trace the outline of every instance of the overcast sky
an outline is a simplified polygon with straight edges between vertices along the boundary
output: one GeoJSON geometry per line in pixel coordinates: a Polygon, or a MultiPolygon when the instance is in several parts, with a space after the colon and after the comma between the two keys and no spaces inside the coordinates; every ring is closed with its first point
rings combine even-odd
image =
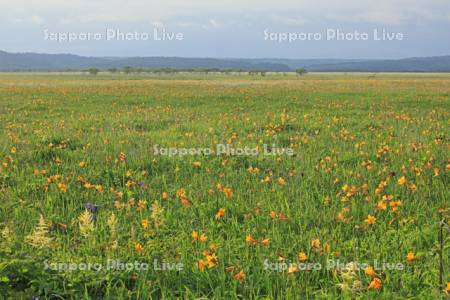
{"type": "Polygon", "coordinates": [[[450,55],[450,0],[284,0],[279,1],[255,0],[130,0],[126,1],[110,0],[38,0],[18,0],[10,1],[0,0],[0,50],[15,52],[70,53],[91,56],[161,56],[275,58],[396,58],[418,56],[450,55]],[[148,33],[147,40],[118,41],[114,37],[106,38],[106,29],[117,30],[123,33],[148,33]],[[88,33],[102,35],[88,41],[54,41],[46,33],[58,34],[73,33],[79,38],[88,33]],[[273,40],[278,32],[301,38],[308,34],[316,34],[316,39],[288,41],[273,40]],[[182,39],[170,41],[156,41],[154,34],[155,27],[160,39],[162,32],[183,34],[182,39]],[[327,29],[329,34],[339,31],[348,34],[345,40],[328,39],[327,29]],[[347,37],[356,37],[355,32],[369,35],[367,40],[352,41],[347,37]],[[374,40],[374,29],[380,34],[384,28],[390,37],[377,36],[383,40],[374,40]],[[393,33],[403,35],[402,39],[393,33]],[[394,40],[387,40],[395,36],[394,40]]]}

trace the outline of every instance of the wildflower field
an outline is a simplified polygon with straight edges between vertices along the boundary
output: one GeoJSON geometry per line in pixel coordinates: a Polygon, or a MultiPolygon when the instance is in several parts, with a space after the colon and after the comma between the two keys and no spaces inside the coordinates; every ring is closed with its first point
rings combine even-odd
{"type": "Polygon", "coordinates": [[[449,170],[450,75],[319,75],[295,76],[269,75],[265,77],[229,75],[115,76],[0,74],[0,247],[0,298],[9,299],[214,299],[445,299],[450,293],[449,170]],[[170,155],[155,152],[155,147],[177,149],[216,149],[219,144],[234,148],[258,149],[259,153],[189,153],[170,155]],[[282,153],[281,149],[292,149],[293,155],[282,153]]]}

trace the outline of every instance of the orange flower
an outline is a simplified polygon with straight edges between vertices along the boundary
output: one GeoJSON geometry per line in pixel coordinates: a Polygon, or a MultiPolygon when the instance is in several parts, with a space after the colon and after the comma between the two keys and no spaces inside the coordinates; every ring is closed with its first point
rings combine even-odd
{"type": "Polygon", "coordinates": [[[233,193],[233,192],[231,188],[225,187],[224,189],[223,187],[223,192],[226,198],[230,199],[231,197],[232,199],[233,193]]]}
{"type": "Polygon", "coordinates": [[[450,282],[448,282],[446,288],[443,290],[446,295],[449,296],[450,296],[450,282]]]}
{"type": "Polygon", "coordinates": [[[399,199],[398,201],[394,201],[390,202],[390,206],[393,212],[396,212],[401,205],[402,207],[402,203],[399,199]]]}
{"type": "Polygon", "coordinates": [[[378,278],[373,278],[368,287],[370,289],[381,289],[382,285],[382,281],[378,278]]]}
{"type": "Polygon", "coordinates": [[[138,202],[138,210],[141,210],[145,208],[147,203],[146,201],[140,200],[138,202]]]}
{"type": "Polygon", "coordinates": [[[122,162],[126,160],[126,156],[125,153],[121,152],[120,153],[118,157],[118,161],[122,162]]]}
{"type": "Polygon", "coordinates": [[[366,224],[371,225],[375,223],[376,219],[377,218],[369,214],[366,219],[365,222],[366,224]]]}
{"type": "Polygon", "coordinates": [[[58,185],[57,185],[59,189],[65,193],[67,192],[67,187],[66,185],[62,183],[58,183],[58,185]]]}
{"type": "Polygon", "coordinates": [[[135,246],[135,251],[139,253],[140,253],[142,252],[144,248],[143,247],[140,243],[136,243],[135,246]]]}
{"type": "Polygon", "coordinates": [[[272,219],[276,219],[277,217],[277,213],[275,211],[271,211],[269,215],[272,219]]]}
{"type": "Polygon", "coordinates": [[[410,251],[406,256],[406,260],[409,262],[411,262],[415,260],[416,258],[415,254],[413,254],[415,253],[410,251]]]}
{"type": "Polygon", "coordinates": [[[215,215],[215,219],[220,219],[224,217],[225,213],[225,208],[220,208],[215,215]]]}
{"type": "Polygon", "coordinates": [[[240,272],[236,273],[233,277],[233,278],[241,283],[245,280],[245,273],[241,270],[240,272]]]}
{"type": "Polygon", "coordinates": [[[387,205],[385,201],[379,201],[377,204],[377,209],[380,210],[385,210],[387,209],[387,205]]]}
{"type": "Polygon", "coordinates": [[[167,192],[162,192],[162,195],[161,196],[163,200],[167,200],[169,196],[167,192]]]}
{"type": "Polygon", "coordinates": [[[262,245],[267,247],[268,245],[269,247],[270,241],[269,239],[265,239],[260,242],[262,245]]]}
{"type": "Polygon", "coordinates": [[[186,191],[182,188],[178,190],[177,190],[176,194],[177,198],[178,198],[183,206],[187,208],[188,207],[190,207],[192,203],[191,202],[187,197],[186,191]]]}
{"type": "Polygon", "coordinates": [[[207,262],[203,260],[199,260],[197,263],[197,268],[202,272],[203,272],[207,264],[207,262]]]}
{"type": "Polygon", "coordinates": [[[191,206],[192,204],[190,200],[186,198],[181,198],[180,201],[183,207],[187,208],[191,206]]]}

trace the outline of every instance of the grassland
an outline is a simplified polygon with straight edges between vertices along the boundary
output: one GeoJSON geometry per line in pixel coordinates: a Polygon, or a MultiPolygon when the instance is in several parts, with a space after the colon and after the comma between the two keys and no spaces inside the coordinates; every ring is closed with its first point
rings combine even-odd
{"type": "Polygon", "coordinates": [[[0,296],[25,300],[37,295],[44,299],[122,299],[199,299],[438,299],[446,297],[446,285],[450,281],[449,234],[449,152],[450,76],[446,75],[309,75],[304,77],[269,75],[265,77],[179,75],[171,77],[110,75],[87,76],[83,75],[0,74],[0,202],[0,296]],[[293,149],[296,155],[219,156],[191,155],[172,157],[154,154],[155,144],[177,148],[215,148],[217,144],[263,148],[264,144],[293,149]],[[149,270],[80,269],[81,263],[105,264],[108,259],[150,263],[149,270]],[[330,261],[342,263],[341,267],[327,268],[330,261]],[[66,269],[68,263],[78,264],[76,270],[66,269]]]}

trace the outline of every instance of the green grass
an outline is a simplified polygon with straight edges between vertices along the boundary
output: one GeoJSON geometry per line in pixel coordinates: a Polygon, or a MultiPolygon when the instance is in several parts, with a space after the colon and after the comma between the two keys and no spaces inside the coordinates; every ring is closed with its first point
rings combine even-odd
{"type": "MultiPolygon", "coordinates": [[[[0,142],[0,228],[3,232],[0,255],[0,294],[11,299],[29,298],[34,295],[46,299],[78,298],[185,299],[209,298],[220,299],[350,299],[437,299],[446,297],[439,282],[439,259],[438,222],[443,219],[449,224],[449,166],[448,145],[450,98],[450,78],[446,75],[417,75],[383,74],[370,79],[368,75],[311,74],[304,77],[273,75],[263,77],[201,75],[147,76],[101,74],[96,77],[76,74],[57,76],[49,74],[4,74],[0,74],[0,123],[3,133],[0,142]],[[229,142],[236,147],[255,147],[267,144],[293,148],[296,156],[194,156],[172,157],[153,155],[153,145],[181,148],[214,148],[218,144],[229,142]],[[72,263],[106,263],[107,259],[117,259],[123,262],[148,262],[151,266],[149,271],[58,271],[45,269],[45,262],[72,263]],[[354,261],[363,264],[401,263],[405,269],[377,271],[383,286],[379,289],[368,289],[371,279],[362,269],[350,276],[337,269],[325,269],[328,259],[339,259],[343,265],[354,261]],[[308,257],[307,262],[323,264],[323,269],[289,273],[264,270],[264,262],[277,263],[282,256],[286,262],[298,263],[297,255],[302,250],[308,257]],[[96,220],[90,233],[84,237],[78,221],[86,203],[97,204],[96,220]],[[28,238],[36,229],[41,214],[48,229],[39,232],[52,240],[31,245],[28,238]],[[182,271],[157,271],[152,266],[154,260],[183,264],[182,271]],[[218,257],[215,265],[202,271],[197,266],[207,249],[218,257]],[[208,241],[192,241],[192,231],[206,234],[208,241]],[[184,188],[190,206],[185,208],[177,192],[184,188]],[[113,233],[107,223],[113,213],[118,221],[113,233]],[[391,197],[385,210],[377,208],[384,196],[391,197]],[[220,208],[226,208],[222,219],[214,217],[220,208]],[[368,215],[377,217],[374,224],[365,223],[368,215]],[[405,256],[412,251],[416,258],[408,263],[405,256]],[[226,197],[223,188],[231,188],[233,197],[226,197]],[[351,291],[342,291],[342,284],[356,287],[351,291]],[[257,241],[256,246],[245,241],[249,235],[257,241]],[[383,180],[387,186],[381,191],[375,191],[383,180]],[[246,277],[240,281],[234,276],[242,271],[246,277]],[[320,246],[312,247],[311,240],[320,239],[320,246]],[[259,172],[249,173],[248,167],[258,168],[259,172]],[[397,182],[404,176],[407,181],[403,186],[397,182]],[[141,223],[144,218],[150,223],[146,229],[141,223]],[[135,251],[138,243],[144,250],[135,251]],[[268,246],[260,242],[269,238],[268,246]]],[[[444,229],[443,282],[449,282],[449,233],[444,229]]]]}

